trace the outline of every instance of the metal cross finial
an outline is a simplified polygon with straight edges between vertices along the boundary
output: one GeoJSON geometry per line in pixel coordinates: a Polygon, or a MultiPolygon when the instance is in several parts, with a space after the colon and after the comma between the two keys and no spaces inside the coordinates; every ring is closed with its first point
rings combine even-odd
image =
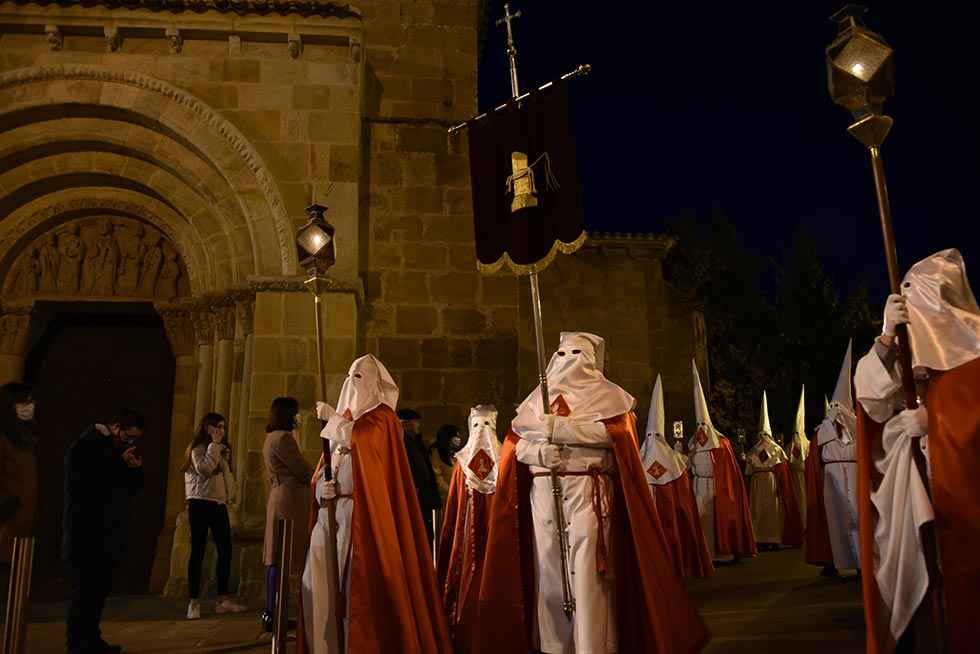
{"type": "Polygon", "coordinates": [[[517,98],[520,94],[517,73],[517,63],[516,59],[517,51],[514,42],[512,24],[513,20],[521,16],[522,12],[519,9],[516,13],[511,13],[510,8],[510,3],[505,3],[505,12],[504,17],[496,21],[497,25],[505,24],[507,32],[507,52],[510,64],[510,72],[512,92],[512,97],[517,98]]]}

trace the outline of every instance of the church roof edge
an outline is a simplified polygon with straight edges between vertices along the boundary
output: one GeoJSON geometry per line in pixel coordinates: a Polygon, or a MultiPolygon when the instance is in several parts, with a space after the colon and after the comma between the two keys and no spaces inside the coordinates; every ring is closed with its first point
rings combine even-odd
{"type": "Polygon", "coordinates": [[[302,17],[316,16],[332,18],[352,18],[361,19],[362,15],[348,4],[319,0],[9,0],[19,6],[27,5],[93,8],[144,10],[177,14],[186,12],[199,14],[209,11],[235,14],[240,16],[253,15],[263,16],[274,15],[298,15],[302,17]]]}

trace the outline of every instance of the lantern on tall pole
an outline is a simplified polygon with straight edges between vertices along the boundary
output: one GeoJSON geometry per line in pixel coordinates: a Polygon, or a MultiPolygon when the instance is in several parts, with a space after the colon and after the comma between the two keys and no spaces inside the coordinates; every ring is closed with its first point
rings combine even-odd
{"type": "MultiPolygon", "coordinates": [[[[307,221],[299,230],[296,237],[299,265],[307,274],[304,284],[313,297],[315,334],[319,392],[320,396],[325,399],[327,387],[323,351],[322,294],[329,288],[329,280],[325,273],[336,262],[335,229],[325,218],[327,207],[315,203],[306,208],[307,221]]],[[[327,533],[327,573],[332,585],[333,607],[342,606],[342,600],[336,549],[337,527],[335,509],[335,500],[327,500],[325,505],[327,533]]],[[[325,481],[332,480],[330,439],[322,439],[323,471],[325,481]]],[[[335,621],[337,625],[337,642],[339,647],[344,648],[343,622],[339,618],[335,621]]]]}
{"type": "MultiPolygon", "coordinates": [[[[834,102],[850,112],[854,121],[848,128],[849,133],[867,148],[870,157],[891,292],[899,295],[901,279],[881,149],[893,125],[893,119],[883,113],[885,103],[895,92],[894,51],[883,37],[867,28],[860,18],[868,11],[864,5],[848,4],[830,18],[839,24],[838,34],[825,51],[829,92],[834,102]]],[[[928,524],[923,530],[922,545],[930,580],[930,587],[926,600],[930,605],[928,630],[932,632],[929,651],[943,651],[945,632],[940,585],[941,574],[938,564],[937,546],[934,532],[928,524]]],[[[896,325],[896,343],[906,409],[918,408],[918,397],[912,368],[911,349],[907,325],[896,325]]],[[[925,486],[929,487],[926,461],[918,446],[912,448],[914,460],[925,486]]],[[[921,634],[917,634],[915,640],[925,642],[921,634]]],[[[869,630],[876,629],[875,625],[868,625],[869,630]]],[[[859,460],[866,458],[859,453],[859,460]]],[[[864,601],[875,601],[866,597],[864,601]]]]}

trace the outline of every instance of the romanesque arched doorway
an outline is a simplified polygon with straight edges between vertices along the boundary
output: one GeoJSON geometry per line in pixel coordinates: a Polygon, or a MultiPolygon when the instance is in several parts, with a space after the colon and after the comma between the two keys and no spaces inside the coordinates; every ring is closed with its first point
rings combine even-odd
{"type": "Polygon", "coordinates": [[[144,462],[145,484],[143,492],[134,499],[127,555],[114,579],[117,592],[142,593],[148,590],[158,537],[164,525],[168,474],[176,474],[168,469],[175,365],[162,321],[149,303],[67,302],[39,303],[36,312],[45,329],[30,347],[25,366],[25,380],[32,385],[40,408],[34,423],[42,445],[38,450],[40,503],[37,538],[37,597],[61,599],[65,589],[60,561],[63,460],[66,449],[86,425],[105,420],[123,407],[134,407],[146,417],[145,437],[140,444],[144,462]]]}

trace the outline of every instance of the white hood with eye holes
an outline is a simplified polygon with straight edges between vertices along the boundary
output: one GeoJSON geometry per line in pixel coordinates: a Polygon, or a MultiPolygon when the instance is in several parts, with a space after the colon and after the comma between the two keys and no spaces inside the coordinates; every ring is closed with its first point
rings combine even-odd
{"type": "Polygon", "coordinates": [[[358,358],[352,364],[342,386],[336,411],[342,415],[349,410],[354,421],[383,403],[395,411],[399,394],[399,390],[390,374],[382,362],[372,355],[368,354],[358,358]]]}
{"type": "MultiPolygon", "coordinates": [[[[547,371],[549,398],[552,403],[561,395],[571,411],[571,418],[582,421],[598,421],[613,418],[633,410],[637,402],[632,396],[616,384],[606,379],[603,373],[604,363],[604,339],[596,335],[583,332],[563,332],[560,337],[559,348],[551,358],[547,371]]],[[[519,435],[529,429],[533,430],[543,417],[540,385],[520,405],[512,427],[519,435]]]]}
{"type": "Polygon", "coordinates": [[[471,409],[468,423],[469,437],[466,444],[455,456],[465,475],[467,485],[470,489],[486,494],[493,493],[496,485],[499,453],[499,443],[496,432],[497,411],[493,405],[479,405],[471,409]]]}

